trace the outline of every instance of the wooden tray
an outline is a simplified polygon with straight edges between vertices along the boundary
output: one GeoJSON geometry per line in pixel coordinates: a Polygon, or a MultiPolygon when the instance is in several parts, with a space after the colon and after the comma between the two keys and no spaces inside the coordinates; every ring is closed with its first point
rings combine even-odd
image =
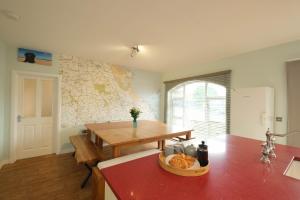
{"type": "Polygon", "coordinates": [[[162,151],[159,155],[159,163],[162,168],[167,171],[174,174],[181,176],[200,176],[206,174],[209,170],[209,165],[205,166],[206,167],[201,167],[197,169],[179,169],[171,166],[167,164],[166,164],[165,160],[166,158],[163,154],[163,152],[162,151]]]}

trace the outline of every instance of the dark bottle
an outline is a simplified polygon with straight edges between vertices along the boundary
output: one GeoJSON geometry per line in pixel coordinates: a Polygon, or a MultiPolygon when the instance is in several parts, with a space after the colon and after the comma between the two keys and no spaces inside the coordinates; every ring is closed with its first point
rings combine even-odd
{"type": "Polygon", "coordinates": [[[198,150],[197,151],[197,157],[201,167],[207,166],[208,164],[208,148],[204,141],[203,140],[201,145],[200,143],[198,150]]]}

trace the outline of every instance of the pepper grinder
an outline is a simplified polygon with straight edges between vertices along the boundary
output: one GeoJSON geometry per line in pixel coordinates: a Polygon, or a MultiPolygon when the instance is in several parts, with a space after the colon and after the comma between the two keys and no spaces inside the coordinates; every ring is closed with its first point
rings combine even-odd
{"type": "Polygon", "coordinates": [[[201,167],[204,167],[208,165],[208,146],[204,143],[206,142],[202,141],[202,144],[199,145],[197,152],[197,157],[201,167]]]}

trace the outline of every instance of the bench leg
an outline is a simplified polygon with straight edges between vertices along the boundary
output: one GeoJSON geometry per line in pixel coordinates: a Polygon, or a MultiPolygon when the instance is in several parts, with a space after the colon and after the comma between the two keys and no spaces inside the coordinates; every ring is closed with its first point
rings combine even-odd
{"type": "Polygon", "coordinates": [[[158,142],[158,149],[161,149],[162,143],[162,141],[160,139],[158,142]]]}
{"type": "MultiPolygon", "coordinates": [[[[86,163],[84,164],[88,170],[89,171],[87,176],[86,177],[83,181],[81,185],[81,188],[84,188],[89,179],[92,174],[92,168],[86,163]]],[[[95,162],[97,163],[93,166],[96,166],[98,162],[95,162]]]]}
{"type": "Polygon", "coordinates": [[[186,135],[186,140],[190,140],[191,138],[191,132],[188,132],[186,135]]]}

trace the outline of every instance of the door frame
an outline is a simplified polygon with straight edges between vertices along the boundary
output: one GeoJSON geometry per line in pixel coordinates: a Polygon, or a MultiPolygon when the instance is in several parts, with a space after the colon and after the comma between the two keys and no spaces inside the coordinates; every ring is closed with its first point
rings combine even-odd
{"type": "Polygon", "coordinates": [[[18,88],[18,83],[19,77],[23,75],[28,76],[34,76],[41,77],[52,78],[54,82],[54,94],[58,98],[54,99],[53,110],[54,115],[53,116],[53,129],[52,144],[53,142],[52,149],[52,153],[59,154],[61,149],[60,145],[61,141],[59,133],[60,133],[60,129],[61,125],[60,123],[61,115],[61,77],[59,74],[55,74],[43,73],[27,71],[14,70],[12,71],[11,88],[11,110],[10,139],[10,163],[16,162],[17,156],[17,135],[18,125],[17,121],[18,109],[18,95],[19,97],[18,88]]]}

